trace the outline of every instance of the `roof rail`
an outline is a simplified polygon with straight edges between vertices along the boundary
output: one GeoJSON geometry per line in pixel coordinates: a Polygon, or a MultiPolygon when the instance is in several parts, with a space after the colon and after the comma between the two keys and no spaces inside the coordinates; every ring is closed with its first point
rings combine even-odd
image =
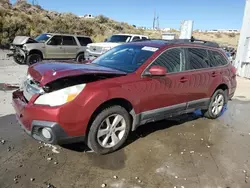
{"type": "Polygon", "coordinates": [[[212,47],[219,48],[219,44],[215,42],[213,42],[202,40],[200,40],[192,38],[190,39],[179,39],[169,40],[168,42],[172,44],[173,42],[173,44],[180,43],[188,43],[199,44],[212,47]]]}

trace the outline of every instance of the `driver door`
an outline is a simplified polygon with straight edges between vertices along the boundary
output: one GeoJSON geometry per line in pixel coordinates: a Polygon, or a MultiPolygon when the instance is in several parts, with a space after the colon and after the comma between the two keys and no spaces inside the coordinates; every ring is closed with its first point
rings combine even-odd
{"type": "Polygon", "coordinates": [[[65,53],[64,49],[62,45],[62,36],[58,35],[53,36],[47,43],[46,42],[45,49],[46,54],[45,52],[46,59],[63,59],[64,57],[64,53],[65,53]]]}

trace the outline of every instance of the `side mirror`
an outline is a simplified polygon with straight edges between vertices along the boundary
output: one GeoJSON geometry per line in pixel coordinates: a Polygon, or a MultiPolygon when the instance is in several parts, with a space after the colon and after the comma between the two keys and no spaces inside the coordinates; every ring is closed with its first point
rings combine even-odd
{"type": "Polygon", "coordinates": [[[166,68],[161,66],[154,66],[150,67],[150,69],[148,70],[148,74],[146,75],[151,76],[165,76],[167,72],[166,68]]]}

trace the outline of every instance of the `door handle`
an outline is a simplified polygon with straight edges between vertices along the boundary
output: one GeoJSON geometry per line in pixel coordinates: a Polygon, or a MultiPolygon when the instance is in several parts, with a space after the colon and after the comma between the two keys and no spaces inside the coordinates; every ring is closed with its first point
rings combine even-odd
{"type": "Polygon", "coordinates": [[[182,77],[180,80],[181,83],[184,83],[188,81],[189,80],[185,77],[182,77]]]}
{"type": "Polygon", "coordinates": [[[216,72],[212,72],[212,77],[215,77],[219,75],[220,74],[216,72]]]}

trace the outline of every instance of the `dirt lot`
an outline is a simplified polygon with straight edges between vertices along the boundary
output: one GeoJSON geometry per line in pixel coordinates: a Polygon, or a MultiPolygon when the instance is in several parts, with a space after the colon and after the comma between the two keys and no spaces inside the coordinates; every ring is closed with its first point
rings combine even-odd
{"type": "MultiPolygon", "coordinates": [[[[249,125],[250,99],[250,81],[238,77],[238,88],[234,99],[228,104],[228,108],[224,115],[217,120],[210,120],[192,115],[183,116],[174,120],[149,124],[140,128],[130,136],[129,140],[125,147],[114,153],[103,156],[99,156],[88,151],[84,144],[76,144],[62,147],[45,145],[34,140],[25,134],[16,122],[14,112],[11,105],[11,92],[0,85],[0,188],[40,188],[44,187],[71,188],[97,188],[103,186],[114,188],[226,188],[250,188],[250,182],[248,178],[250,174],[250,129],[249,125]]],[[[19,83],[26,73],[27,67],[14,64],[11,60],[6,60],[5,54],[1,51],[0,58],[0,83],[19,83]]]]}

